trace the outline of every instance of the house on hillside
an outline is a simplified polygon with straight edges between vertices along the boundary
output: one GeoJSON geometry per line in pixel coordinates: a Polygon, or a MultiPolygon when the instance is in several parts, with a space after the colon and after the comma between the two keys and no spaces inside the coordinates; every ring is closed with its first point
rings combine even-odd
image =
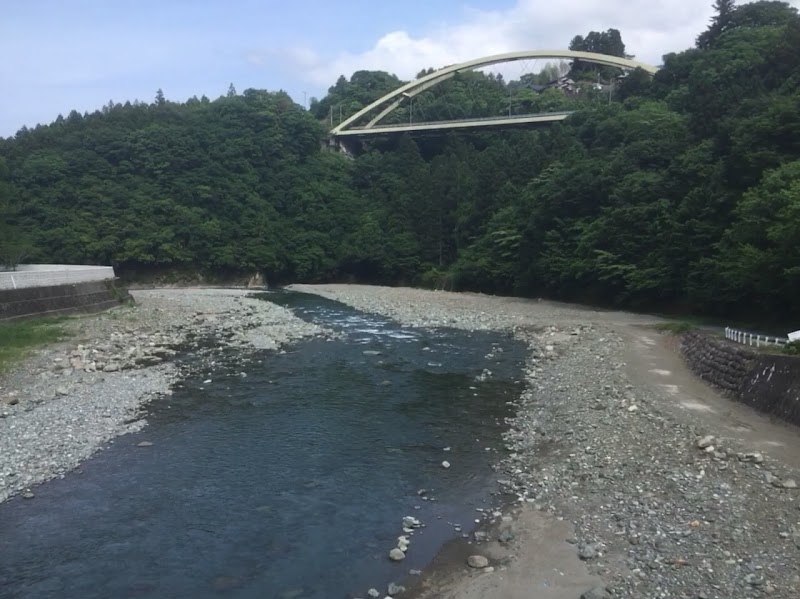
{"type": "Polygon", "coordinates": [[[579,89],[576,85],[575,81],[567,76],[563,76],[563,77],[553,80],[544,85],[536,84],[532,84],[527,86],[533,91],[540,93],[548,89],[557,89],[561,90],[568,95],[573,95],[578,93],[579,89]]]}

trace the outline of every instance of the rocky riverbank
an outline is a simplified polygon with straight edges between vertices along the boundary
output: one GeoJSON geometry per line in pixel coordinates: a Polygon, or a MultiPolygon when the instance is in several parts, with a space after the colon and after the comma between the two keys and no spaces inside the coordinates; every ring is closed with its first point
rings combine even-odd
{"type": "Polygon", "coordinates": [[[800,435],[754,413],[738,412],[732,419],[725,402],[709,388],[696,389],[691,381],[679,378],[680,385],[664,383],[675,373],[659,366],[663,360],[677,368],[654,337],[639,333],[648,319],[628,314],[589,311],[556,304],[474,295],[399,289],[331,285],[294,287],[392,317],[408,325],[507,330],[528,343],[527,387],[506,437],[509,455],[497,465],[499,483],[513,508],[489,520],[488,536],[449,553],[458,559],[443,560],[416,585],[415,597],[447,599],[549,597],[583,597],[587,599],[662,597],[721,599],[770,596],[789,599],[800,595],[800,492],[797,488],[800,435]],[[485,568],[475,568],[474,554],[489,558],[485,568]]]}
{"type": "Polygon", "coordinates": [[[157,396],[170,393],[170,385],[189,374],[192,366],[178,366],[174,360],[181,351],[193,351],[196,355],[195,366],[213,360],[227,350],[274,350],[295,339],[322,333],[320,328],[297,318],[287,309],[249,297],[246,290],[218,289],[163,289],[133,291],[136,305],[121,307],[105,313],[72,319],[65,324],[69,334],[69,340],[41,350],[0,380],[0,502],[17,493],[33,499],[36,485],[53,477],[62,476],[115,437],[141,429],[146,424],[141,407],[157,396]]]}

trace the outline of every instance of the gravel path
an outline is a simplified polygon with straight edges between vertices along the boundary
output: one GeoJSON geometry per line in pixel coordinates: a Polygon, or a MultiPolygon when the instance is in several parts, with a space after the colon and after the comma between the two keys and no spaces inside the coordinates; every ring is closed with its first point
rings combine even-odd
{"type": "Polygon", "coordinates": [[[33,486],[71,470],[116,436],[141,429],[146,423],[142,416],[142,406],[158,395],[170,393],[170,385],[184,375],[172,360],[179,350],[202,342],[202,352],[211,356],[227,348],[274,350],[297,338],[324,333],[320,328],[296,318],[289,310],[270,303],[247,297],[248,291],[225,289],[165,289],[133,291],[136,306],[121,307],[105,313],[71,319],[66,325],[71,334],[69,340],[41,350],[0,380],[0,502],[18,493],[27,498],[34,497],[33,486]]]}
{"type": "Polygon", "coordinates": [[[642,333],[638,326],[654,319],[623,313],[593,311],[556,304],[468,294],[354,286],[328,285],[292,287],[348,303],[363,310],[384,314],[409,325],[508,330],[528,343],[527,385],[506,438],[510,456],[497,466],[499,479],[516,505],[511,511],[522,521],[532,512],[571,523],[573,532],[560,543],[570,545],[572,563],[565,563],[561,576],[536,571],[537,554],[560,550],[557,542],[548,537],[549,548],[541,544],[543,524],[526,537],[523,530],[497,521],[495,531],[506,528],[503,546],[494,541],[473,549],[492,558],[487,572],[472,570],[461,561],[457,572],[431,573],[419,597],[446,599],[556,597],[591,597],[725,599],[759,597],[800,598],[800,492],[797,488],[800,435],[790,435],[781,424],[764,424],[760,416],[750,414],[762,432],[758,449],[782,442],[781,459],[746,444],[756,442],[753,436],[738,438],[718,421],[678,407],[683,389],[676,386],[668,391],[651,378],[660,376],[658,368],[630,350],[630,339],[642,333]],[[603,581],[604,587],[576,591],[562,573],[575,572],[574,582],[580,579],[582,568],[603,581]]]}

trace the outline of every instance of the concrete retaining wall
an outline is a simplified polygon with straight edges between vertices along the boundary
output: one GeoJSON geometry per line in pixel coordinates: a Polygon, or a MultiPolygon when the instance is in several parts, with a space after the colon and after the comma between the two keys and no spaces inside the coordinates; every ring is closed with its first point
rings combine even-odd
{"type": "Polygon", "coordinates": [[[113,280],[105,280],[71,284],[0,290],[0,320],[39,316],[98,311],[118,305],[131,297],[127,291],[116,287],[113,280]]]}
{"type": "Polygon", "coordinates": [[[95,281],[113,280],[115,276],[113,267],[81,265],[61,265],[38,264],[34,265],[19,265],[16,271],[6,271],[0,272],[0,289],[16,289],[34,287],[62,285],[69,283],[79,283],[95,281]]]}
{"type": "Polygon", "coordinates": [[[800,358],[754,351],[698,332],[690,332],[682,337],[681,350],[691,369],[703,379],[720,388],[735,400],[745,403],[760,411],[776,416],[794,424],[800,425],[800,358]]]}

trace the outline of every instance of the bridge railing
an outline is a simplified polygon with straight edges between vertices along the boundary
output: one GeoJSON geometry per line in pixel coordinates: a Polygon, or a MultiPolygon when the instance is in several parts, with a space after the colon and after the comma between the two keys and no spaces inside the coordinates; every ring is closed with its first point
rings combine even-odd
{"type": "Polygon", "coordinates": [[[347,130],[369,133],[375,129],[380,130],[394,128],[404,128],[416,126],[433,125],[456,125],[466,123],[481,123],[497,121],[508,121],[532,119],[540,117],[550,117],[569,116],[576,111],[552,111],[554,112],[513,115],[502,115],[498,116],[443,120],[439,121],[422,121],[382,124],[373,127],[359,126],[352,126],[347,130]]]}
{"type": "Polygon", "coordinates": [[[21,265],[17,271],[6,271],[0,272],[0,289],[13,289],[99,281],[115,279],[114,267],[104,266],[76,265],[42,265],[21,265]]]}
{"type": "Polygon", "coordinates": [[[725,338],[734,342],[746,345],[759,347],[764,346],[783,346],[790,342],[789,337],[782,337],[770,336],[734,329],[735,328],[725,327],[725,338]]]}

